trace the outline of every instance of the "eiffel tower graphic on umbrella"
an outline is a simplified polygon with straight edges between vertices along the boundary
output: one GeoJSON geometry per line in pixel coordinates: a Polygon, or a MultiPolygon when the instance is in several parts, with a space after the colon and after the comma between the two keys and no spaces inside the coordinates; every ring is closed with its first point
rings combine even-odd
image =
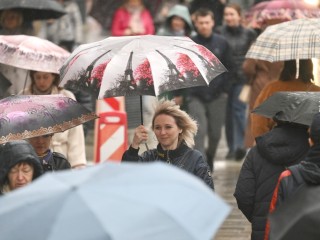
{"type": "Polygon", "coordinates": [[[98,97],[99,92],[102,79],[101,80],[102,76],[99,77],[101,78],[93,77],[92,78],[92,73],[95,68],[96,63],[104,56],[110,52],[112,50],[108,50],[92,61],[84,71],[80,71],[76,80],[68,80],[66,84],[65,83],[65,88],[67,88],[75,90],[81,90],[88,91],[95,96],[98,97]]]}

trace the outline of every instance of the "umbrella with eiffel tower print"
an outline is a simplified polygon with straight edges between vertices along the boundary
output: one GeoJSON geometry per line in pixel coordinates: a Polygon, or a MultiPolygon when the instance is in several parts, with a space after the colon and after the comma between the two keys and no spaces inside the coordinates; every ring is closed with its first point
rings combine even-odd
{"type": "Polygon", "coordinates": [[[82,45],[75,50],[60,69],[61,79],[62,77],[61,85],[72,85],[77,88],[86,90],[94,94],[99,98],[104,98],[117,96],[140,95],[159,95],[164,92],[195,86],[205,86],[218,75],[226,71],[225,67],[222,64],[210,51],[201,45],[197,44],[187,37],[176,37],[145,35],[143,36],[109,37],[104,40],[92,43],[82,45]]]}
{"type": "MultiPolygon", "coordinates": [[[[100,41],[79,46],[65,62],[60,70],[61,80],[60,85],[74,89],[80,89],[91,93],[98,98],[105,98],[119,96],[127,96],[140,95],[140,99],[142,95],[153,95],[157,96],[165,92],[196,86],[207,86],[211,80],[226,70],[217,57],[206,48],[193,42],[190,38],[182,37],[144,35],[138,36],[110,37],[100,41]]],[[[141,112],[142,116],[142,100],[140,100],[141,112]]],[[[141,124],[143,120],[141,116],[141,124]]]]}

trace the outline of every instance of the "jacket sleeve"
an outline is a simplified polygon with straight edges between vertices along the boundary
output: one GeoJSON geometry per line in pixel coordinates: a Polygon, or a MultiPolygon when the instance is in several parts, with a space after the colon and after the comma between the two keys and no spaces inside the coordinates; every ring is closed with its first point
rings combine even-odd
{"type": "Polygon", "coordinates": [[[254,161],[253,157],[253,153],[254,147],[248,154],[245,160],[241,169],[239,177],[237,182],[235,191],[234,196],[236,198],[238,207],[249,221],[251,222],[254,207],[254,203],[256,191],[256,180],[254,175],[253,162],[254,161]]]}
{"type": "Polygon", "coordinates": [[[198,160],[197,165],[196,163],[195,175],[202,179],[208,186],[214,190],[214,184],[211,172],[209,167],[207,163],[203,158],[202,155],[198,160]]]}
{"type": "Polygon", "coordinates": [[[128,150],[124,152],[124,153],[122,157],[122,161],[127,162],[144,162],[149,161],[146,159],[151,159],[148,157],[148,153],[146,152],[143,153],[141,157],[138,153],[139,151],[139,149],[132,148],[131,145],[128,150]]]}

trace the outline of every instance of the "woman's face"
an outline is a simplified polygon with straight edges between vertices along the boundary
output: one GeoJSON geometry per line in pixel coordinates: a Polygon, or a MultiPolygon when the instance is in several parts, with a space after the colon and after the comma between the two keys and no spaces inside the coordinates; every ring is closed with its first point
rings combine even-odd
{"type": "Polygon", "coordinates": [[[33,147],[38,156],[41,156],[45,154],[49,149],[52,137],[52,135],[43,135],[45,136],[41,136],[32,138],[29,139],[29,142],[33,147]]]}
{"type": "Polygon", "coordinates": [[[8,174],[9,186],[10,190],[13,190],[24,186],[28,184],[32,181],[33,177],[34,170],[33,166],[25,162],[21,162],[23,163],[17,164],[11,168],[8,174]]]}
{"type": "Polygon", "coordinates": [[[4,14],[6,14],[5,17],[3,24],[5,24],[2,26],[6,29],[15,29],[19,27],[20,27],[20,17],[21,19],[20,13],[15,11],[9,10],[4,14]]]}
{"type": "Polygon", "coordinates": [[[45,72],[35,72],[33,76],[34,80],[35,87],[39,90],[39,91],[44,92],[50,89],[52,86],[55,79],[55,75],[51,73],[45,72]]]}
{"type": "Polygon", "coordinates": [[[127,0],[127,2],[128,6],[133,7],[139,7],[143,5],[142,1],[140,0],[127,0]]]}
{"type": "Polygon", "coordinates": [[[185,24],[184,20],[180,17],[176,16],[173,16],[171,20],[171,24],[172,30],[177,32],[185,29],[185,24]]]}
{"type": "Polygon", "coordinates": [[[232,27],[236,27],[240,25],[241,21],[241,17],[235,9],[230,7],[226,7],[224,11],[224,20],[227,26],[232,27]]]}
{"type": "Polygon", "coordinates": [[[154,120],[154,128],[153,130],[156,136],[158,141],[164,150],[173,150],[177,148],[178,144],[178,139],[179,135],[182,131],[177,125],[175,120],[172,116],[164,114],[159,114],[154,120]]]}

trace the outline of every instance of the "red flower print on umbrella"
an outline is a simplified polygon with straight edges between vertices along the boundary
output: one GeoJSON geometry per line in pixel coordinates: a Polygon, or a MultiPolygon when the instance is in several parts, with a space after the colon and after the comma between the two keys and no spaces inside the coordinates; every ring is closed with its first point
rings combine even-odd
{"type": "Polygon", "coordinates": [[[179,54],[179,57],[177,61],[177,67],[181,74],[185,76],[185,78],[190,75],[191,75],[192,78],[197,78],[199,75],[200,74],[198,69],[194,63],[193,62],[188,55],[184,54],[179,54]]]}

